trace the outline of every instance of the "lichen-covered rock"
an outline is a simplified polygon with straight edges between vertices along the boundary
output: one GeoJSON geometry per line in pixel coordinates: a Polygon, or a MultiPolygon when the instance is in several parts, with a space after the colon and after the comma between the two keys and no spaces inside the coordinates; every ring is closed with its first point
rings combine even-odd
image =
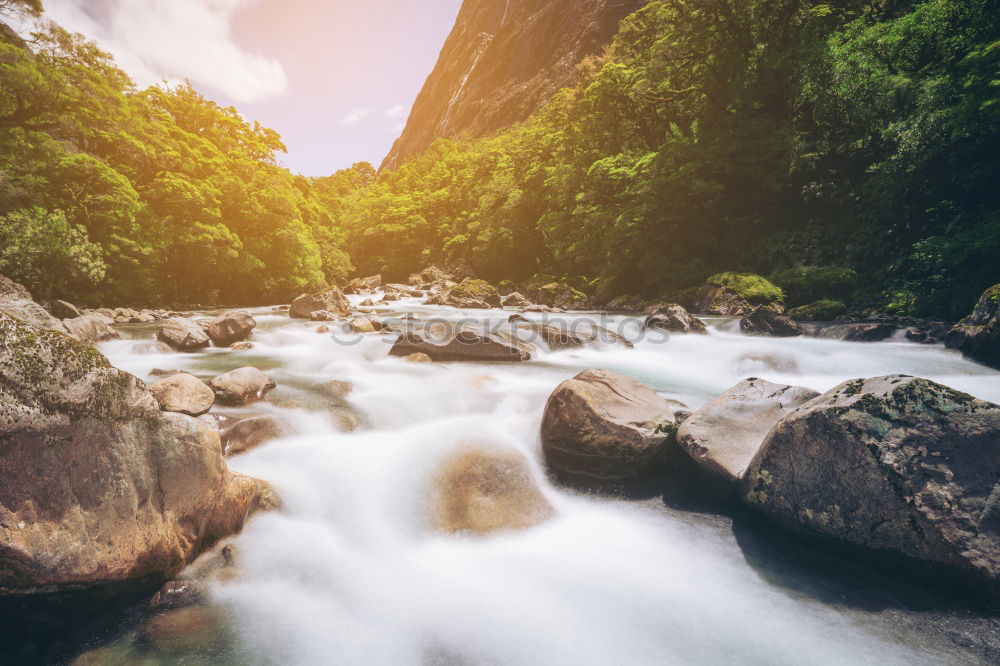
{"type": "Polygon", "coordinates": [[[798,321],[821,322],[827,322],[832,321],[847,314],[848,310],[847,306],[841,301],[829,300],[824,299],[791,309],[787,314],[793,319],[798,321]]]}
{"type": "Polygon", "coordinates": [[[408,357],[417,353],[425,354],[435,361],[467,361],[518,362],[530,360],[532,349],[512,336],[505,336],[497,332],[467,324],[455,325],[444,322],[439,322],[423,329],[414,328],[402,333],[389,352],[391,356],[408,357]]]}
{"type": "Polygon", "coordinates": [[[747,316],[756,306],[765,306],[782,311],[784,296],[782,290],[761,276],[747,273],[734,273],[728,272],[710,276],[697,301],[696,308],[699,313],[732,316],[747,316]]]}
{"type": "Polygon", "coordinates": [[[743,484],[744,501],[779,522],[804,532],[825,536],[875,551],[882,551],[942,566],[996,583],[1000,576],[1000,407],[924,379],[897,375],[845,382],[784,418],[770,432],[746,473],[743,484]]]}
{"type": "Polygon", "coordinates": [[[502,530],[526,529],[552,518],[555,512],[533,478],[527,461],[520,452],[471,443],[444,460],[435,479],[433,493],[433,525],[436,530],[447,533],[470,532],[483,535],[502,530]]]}
{"type": "Polygon", "coordinates": [[[114,329],[99,315],[82,315],[72,319],[65,319],[62,323],[69,334],[79,341],[92,344],[120,338],[120,334],[114,329]]]}
{"type": "Polygon", "coordinates": [[[170,578],[219,538],[235,532],[269,492],[261,482],[229,472],[223,459],[217,431],[193,418],[178,414],[163,414],[141,380],[112,367],[98,351],[55,331],[36,329],[0,312],[0,442],[0,595],[25,595],[67,591],[97,585],[143,586],[170,578]]]}
{"type": "Polygon", "coordinates": [[[956,325],[945,337],[945,343],[948,348],[959,350],[970,359],[1000,369],[1000,283],[985,291],[971,314],[956,325]]]}
{"type": "Polygon", "coordinates": [[[207,333],[215,345],[221,347],[228,347],[234,344],[245,340],[251,336],[256,326],[256,322],[254,318],[248,311],[225,312],[208,324],[207,333]]]}
{"type": "Polygon", "coordinates": [[[210,346],[210,339],[203,327],[196,322],[184,317],[174,317],[161,322],[157,331],[157,338],[177,351],[193,351],[210,346]]]}
{"type": "Polygon", "coordinates": [[[629,377],[608,370],[587,370],[560,384],[548,399],[541,429],[543,449],[548,466],[559,476],[603,482],[623,480],[642,475],[669,458],[675,447],[676,423],[674,417],[675,407],[648,387],[629,377]]]}
{"type": "Polygon", "coordinates": [[[338,287],[334,286],[319,292],[300,296],[293,301],[289,310],[289,316],[293,318],[310,319],[313,313],[319,311],[326,311],[338,316],[346,316],[350,314],[350,303],[338,287]]]}
{"type": "Polygon", "coordinates": [[[676,333],[707,334],[707,326],[699,319],[693,316],[684,308],[677,304],[665,304],[656,307],[647,317],[644,323],[644,328],[648,330],[659,330],[676,333]]]}
{"type": "Polygon", "coordinates": [[[150,391],[163,411],[180,413],[192,416],[200,416],[208,412],[215,402],[215,396],[212,390],[203,382],[190,374],[181,372],[168,377],[148,387],[150,391]]]}
{"type": "Polygon", "coordinates": [[[677,442],[693,461],[714,478],[735,489],[771,428],[782,418],[815,397],[820,396],[818,392],[806,388],[775,384],[754,377],[741,382],[718,398],[687,417],[677,431],[677,442]]]}
{"type": "Polygon", "coordinates": [[[747,335],[775,337],[795,337],[804,335],[805,331],[795,321],[771,308],[764,306],[754,308],[748,315],[741,319],[740,324],[741,331],[747,335]]]}
{"type": "Polygon", "coordinates": [[[276,383],[265,373],[255,367],[245,367],[227,372],[214,378],[209,382],[209,386],[214,393],[218,404],[229,406],[241,406],[258,402],[264,399],[267,393],[276,388],[276,383]]]}

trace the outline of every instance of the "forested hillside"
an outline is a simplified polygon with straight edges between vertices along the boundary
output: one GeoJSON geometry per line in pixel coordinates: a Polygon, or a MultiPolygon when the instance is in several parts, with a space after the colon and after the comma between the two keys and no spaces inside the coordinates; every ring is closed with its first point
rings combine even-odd
{"type": "MultiPolygon", "coordinates": [[[[235,109],[219,107],[189,87],[139,89],[98,47],[52,25],[26,42],[0,22],[0,218],[0,272],[27,285],[38,298],[57,296],[92,303],[256,303],[289,299],[305,290],[345,277],[351,267],[330,214],[314,194],[310,181],[276,165],[275,155],[285,150],[276,132],[244,119],[235,109]]],[[[0,0],[0,19],[17,20],[40,11],[38,0],[0,0]]]]}
{"type": "Polygon", "coordinates": [[[608,53],[581,63],[582,82],[564,91],[530,121],[486,140],[437,142],[428,152],[352,195],[343,220],[350,228],[350,251],[361,270],[399,277],[430,261],[465,266],[485,278],[522,280],[538,273],[569,277],[604,299],[627,293],[659,298],[699,284],[720,270],[748,270],[768,275],[802,299],[832,296],[902,313],[955,318],[967,312],[982,290],[1000,279],[1000,103],[1000,4],[995,0],[891,0],[820,2],[805,0],[659,0],[627,18],[608,53]]]}

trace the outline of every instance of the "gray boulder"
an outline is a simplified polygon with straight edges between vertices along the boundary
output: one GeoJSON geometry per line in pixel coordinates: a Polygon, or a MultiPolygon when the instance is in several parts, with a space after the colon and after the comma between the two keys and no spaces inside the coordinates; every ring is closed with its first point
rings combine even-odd
{"type": "Polygon", "coordinates": [[[644,328],[648,330],[660,330],[675,333],[707,334],[707,326],[699,319],[693,316],[684,308],[677,304],[666,304],[657,307],[648,315],[644,323],[644,328]]]}
{"type": "Polygon", "coordinates": [[[65,328],[71,336],[82,342],[93,344],[110,340],[120,339],[120,334],[107,323],[106,319],[99,315],[83,315],[72,319],[66,319],[62,322],[65,328]]]}
{"type": "Polygon", "coordinates": [[[210,338],[202,326],[190,319],[179,317],[173,317],[160,323],[157,332],[157,339],[165,343],[175,350],[180,351],[193,351],[208,347],[210,343],[210,338]]]}
{"type": "Polygon", "coordinates": [[[350,314],[350,303],[338,287],[334,286],[319,292],[300,296],[293,301],[289,310],[289,316],[293,318],[310,319],[313,312],[324,310],[338,316],[346,316],[350,314]]]}
{"type": "Polygon", "coordinates": [[[770,307],[762,306],[755,308],[740,321],[740,327],[743,333],[749,335],[775,337],[795,337],[804,335],[805,330],[789,317],[782,314],[770,307]]]}
{"type": "Polygon", "coordinates": [[[435,361],[463,361],[518,362],[530,360],[533,349],[513,337],[495,331],[466,324],[456,325],[444,322],[440,322],[425,328],[413,328],[403,333],[394,344],[389,352],[391,356],[406,357],[422,352],[435,361]]]}
{"type": "Polygon", "coordinates": [[[803,532],[827,537],[867,549],[931,563],[996,584],[1000,575],[1000,407],[924,379],[897,375],[845,382],[784,418],[770,432],[746,473],[743,484],[744,501],[780,523],[803,532]]]}
{"type": "Polygon", "coordinates": [[[51,311],[54,316],[61,319],[71,319],[79,317],[83,314],[74,304],[61,300],[56,300],[51,303],[51,311]]]}
{"type": "Polygon", "coordinates": [[[199,416],[208,412],[215,402],[215,396],[212,390],[203,382],[190,374],[181,372],[168,377],[151,385],[149,390],[163,411],[180,413],[192,416],[199,416]]]}
{"type": "Polygon", "coordinates": [[[985,291],[971,314],[960,322],[946,334],[945,343],[948,348],[959,350],[968,358],[992,367],[1000,368],[1000,283],[985,291]]]}
{"type": "Polygon", "coordinates": [[[224,313],[208,324],[207,333],[215,345],[221,347],[228,347],[235,343],[243,341],[250,337],[256,327],[256,321],[249,312],[240,311],[224,313]]]}
{"type": "Polygon", "coordinates": [[[55,330],[66,333],[66,329],[60,320],[54,317],[44,308],[33,300],[31,295],[25,287],[0,275],[0,311],[31,325],[55,330]]]}
{"type": "Polygon", "coordinates": [[[276,388],[276,382],[258,368],[244,367],[223,374],[216,377],[209,382],[209,387],[214,391],[217,402],[222,405],[231,406],[241,406],[254,403],[263,400],[267,393],[276,388]]]}
{"type": "Polygon", "coordinates": [[[779,420],[820,394],[807,388],[775,384],[756,378],[750,378],[741,382],[685,419],[678,430],[677,443],[700,468],[729,487],[737,486],[768,433],[779,420]]]}
{"type": "Polygon", "coordinates": [[[543,450],[548,467],[559,476],[596,482],[614,482],[636,477],[652,470],[670,458],[676,447],[674,439],[677,427],[674,416],[675,407],[651,389],[630,377],[606,370],[587,370],[559,385],[548,399],[541,428],[543,450]]]}

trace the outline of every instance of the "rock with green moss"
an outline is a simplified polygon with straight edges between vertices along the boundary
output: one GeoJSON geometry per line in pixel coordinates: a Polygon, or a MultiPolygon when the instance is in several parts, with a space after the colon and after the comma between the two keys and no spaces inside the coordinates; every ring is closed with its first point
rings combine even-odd
{"type": "Polygon", "coordinates": [[[615,483],[635,478],[654,470],[660,465],[679,455],[675,439],[677,426],[674,414],[678,406],[669,402],[650,388],[630,377],[606,370],[587,370],[560,384],[548,399],[541,429],[543,450],[548,467],[560,478],[591,483],[615,483]]]}
{"type": "Polygon", "coordinates": [[[782,290],[764,278],[756,274],[727,272],[711,276],[702,289],[696,307],[698,313],[732,316],[748,316],[756,306],[764,306],[783,312],[784,295],[782,290]]]}
{"type": "Polygon", "coordinates": [[[790,310],[788,314],[791,318],[798,321],[819,322],[825,322],[832,321],[847,314],[848,308],[843,302],[833,300],[823,299],[790,310]]]}
{"type": "Polygon", "coordinates": [[[97,350],[56,331],[33,327],[0,312],[0,499],[0,596],[60,593],[93,586],[145,587],[171,577],[220,538],[238,531],[252,510],[270,502],[271,493],[262,482],[230,472],[226,467],[217,430],[188,416],[161,413],[156,401],[140,380],[113,367],[97,350]]]}
{"type": "Polygon", "coordinates": [[[985,291],[971,314],[956,325],[945,337],[945,343],[948,348],[959,350],[969,358],[989,366],[1000,368],[1000,283],[985,291]]]}
{"type": "Polygon", "coordinates": [[[591,307],[590,299],[582,292],[565,283],[556,281],[544,282],[534,281],[529,283],[523,293],[526,297],[534,303],[552,308],[557,308],[565,310],[585,310],[591,307]]]}
{"type": "Polygon", "coordinates": [[[845,542],[863,548],[945,567],[968,577],[1000,582],[1000,407],[927,380],[897,375],[844,383],[786,416],[771,430],[747,471],[743,483],[744,501],[779,522],[799,531],[845,542]]]}

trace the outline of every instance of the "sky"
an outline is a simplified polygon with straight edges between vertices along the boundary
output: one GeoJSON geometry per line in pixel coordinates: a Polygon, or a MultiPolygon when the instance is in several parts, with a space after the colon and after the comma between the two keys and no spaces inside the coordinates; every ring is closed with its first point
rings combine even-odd
{"type": "Polygon", "coordinates": [[[359,161],[369,161],[377,167],[403,129],[409,110],[433,66],[457,15],[461,0],[44,0],[48,17],[67,28],[84,34],[114,55],[118,64],[142,86],[187,80],[201,93],[223,105],[234,105],[247,118],[278,130],[289,150],[280,160],[293,171],[311,176],[325,175],[359,161]]]}

